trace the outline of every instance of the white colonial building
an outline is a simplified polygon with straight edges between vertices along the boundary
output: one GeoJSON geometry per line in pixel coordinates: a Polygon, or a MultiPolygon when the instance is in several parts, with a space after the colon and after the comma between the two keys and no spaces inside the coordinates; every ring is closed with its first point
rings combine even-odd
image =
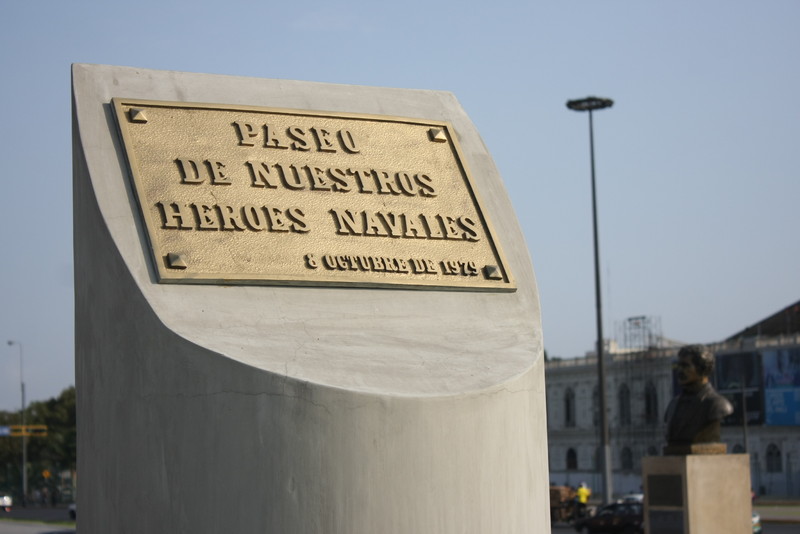
{"type": "MultiPolygon", "coordinates": [[[[714,382],[718,390],[734,403],[735,413],[724,421],[722,437],[730,452],[748,452],[751,456],[751,480],[753,489],[760,495],[800,497],[800,302],[718,344],[708,345],[716,357],[714,382]],[[767,326],[773,323],[781,325],[774,333],[767,326]],[[747,425],[742,416],[744,407],[747,413],[747,425]]],[[[665,442],[664,411],[677,390],[671,369],[679,347],[660,338],[651,348],[622,351],[609,342],[606,354],[606,394],[611,446],[613,486],[616,495],[641,491],[641,458],[650,455],[660,455],[665,442]]],[[[586,481],[596,494],[602,489],[597,358],[593,354],[580,358],[549,361],[546,367],[550,479],[553,484],[575,486],[586,481]]]]}

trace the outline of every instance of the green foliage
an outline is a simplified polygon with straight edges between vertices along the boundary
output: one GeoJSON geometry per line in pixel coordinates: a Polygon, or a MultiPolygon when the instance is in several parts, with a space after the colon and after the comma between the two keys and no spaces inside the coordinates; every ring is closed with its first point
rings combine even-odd
{"type": "MultiPolygon", "coordinates": [[[[43,401],[31,402],[26,409],[26,424],[42,424],[47,426],[47,437],[27,437],[28,479],[29,493],[46,488],[51,495],[57,488],[59,493],[64,491],[64,482],[61,477],[62,472],[74,473],[76,466],[76,394],[74,386],[62,391],[58,397],[43,401]],[[50,479],[44,476],[45,470],[51,474],[50,479]]],[[[0,490],[12,493],[15,497],[15,501],[19,502],[21,491],[22,438],[17,437],[0,437],[0,490]]],[[[0,426],[21,424],[20,412],[0,412],[0,426]]],[[[71,487],[71,480],[67,486],[71,487]]]]}

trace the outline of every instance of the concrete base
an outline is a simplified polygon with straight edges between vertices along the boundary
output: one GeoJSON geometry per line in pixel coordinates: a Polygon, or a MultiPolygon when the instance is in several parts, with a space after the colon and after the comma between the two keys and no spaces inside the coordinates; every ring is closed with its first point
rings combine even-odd
{"type": "Polygon", "coordinates": [[[240,78],[77,64],[73,69],[76,364],[78,399],[78,461],[82,534],[117,532],[158,533],[436,533],[548,533],[549,523],[544,364],[537,290],[527,249],[500,177],[476,130],[451,94],[442,93],[240,78]],[[109,105],[111,97],[352,112],[448,120],[453,125],[519,289],[513,293],[157,284],[109,105]]]}
{"type": "Polygon", "coordinates": [[[722,455],[715,454],[660,457],[646,457],[643,461],[643,472],[645,503],[644,507],[646,534],[705,534],[710,533],[747,534],[752,532],[751,519],[752,512],[750,482],[749,455],[744,454],[722,455]]]}

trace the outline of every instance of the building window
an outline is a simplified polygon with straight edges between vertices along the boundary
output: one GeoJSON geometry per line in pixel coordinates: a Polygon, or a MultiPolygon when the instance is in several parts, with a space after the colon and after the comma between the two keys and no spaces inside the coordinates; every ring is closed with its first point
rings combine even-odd
{"type": "Polygon", "coordinates": [[[564,402],[565,410],[565,417],[564,421],[566,427],[573,427],[576,425],[575,412],[575,396],[574,391],[570,388],[568,388],[565,394],[564,402]]]}
{"type": "Polygon", "coordinates": [[[596,447],[595,452],[595,468],[598,472],[603,470],[604,462],[604,449],[601,445],[600,447],[596,447]]]}
{"type": "Polygon", "coordinates": [[[652,382],[648,382],[645,388],[645,420],[647,424],[658,424],[659,420],[657,391],[655,386],[652,382]]]}
{"type": "Polygon", "coordinates": [[[780,449],[774,444],[769,444],[766,451],[766,466],[767,472],[774,473],[782,472],[782,462],[780,449]]]}
{"type": "Polygon", "coordinates": [[[627,447],[624,447],[621,452],[621,464],[622,470],[629,471],[633,470],[633,455],[631,449],[627,447]]]}
{"type": "Polygon", "coordinates": [[[566,466],[567,470],[577,470],[578,468],[577,454],[574,449],[570,448],[567,452],[566,457],[566,466]]]}
{"type": "Polygon", "coordinates": [[[619,390],[619,403],[620,425],[623,426],[630,426],[631,422],[630,394],[630,390],[626,384],[623,384],[619,390]]]}

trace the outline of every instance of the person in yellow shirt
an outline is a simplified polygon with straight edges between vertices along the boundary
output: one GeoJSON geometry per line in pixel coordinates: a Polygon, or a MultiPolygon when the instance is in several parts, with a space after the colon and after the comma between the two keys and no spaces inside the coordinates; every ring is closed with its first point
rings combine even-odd
{"type": "Polygon", "coordinates": [[[578,517],[583,517],[586,515],[586,511],[588,500],[591,495],[591,491],[585,482],[581,482],[580,486],[576,489],[576,496],[578,503],[578,508],[577,513],[578,517]]]}

